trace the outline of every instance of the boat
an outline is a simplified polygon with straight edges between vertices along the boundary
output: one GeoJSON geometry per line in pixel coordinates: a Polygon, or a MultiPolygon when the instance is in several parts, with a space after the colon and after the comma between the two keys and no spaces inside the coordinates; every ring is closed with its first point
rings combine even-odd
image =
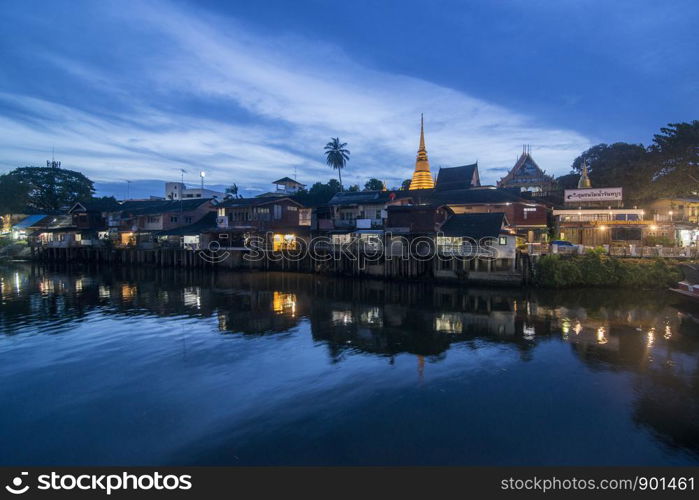
{"type": "Polygon", "coordinates": [[[681,264],[679,267],[683,274],[684,278],[682,281],[678,282],[676,288],[670,288],[670,291],[685,298],[698,302],[699,302],[699,266],[697,265],[681,264]]]}

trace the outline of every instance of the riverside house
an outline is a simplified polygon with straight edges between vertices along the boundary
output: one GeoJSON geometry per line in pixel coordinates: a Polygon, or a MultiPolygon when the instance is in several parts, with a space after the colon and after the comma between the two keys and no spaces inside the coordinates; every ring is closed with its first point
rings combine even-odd
{"type": "Polygon", "coordinates": [[[305,207],[293,197],[274,194],[251,198],[231,198],[220,203],[217,208],[216,228],[208,231],[205,237],[207,242],[216,241],[223,248],[241,248],[245,247],[246,240],[253,236],[263,236],[267,239],[266,243],[275,251],[295,248],[298,237],[308,237],[310,232],[311,216],[311,209],[305,207]]]}
{"type": "Polygon", "coordinates": [[[193,198],[195,199],[127,201],[121,203],[117,210],[107,213],[107,230],[111,239],[116,240],[117,244],[123,246],[137,246],[143,248],[151,247],[163,237],[168,237],[164,232],[197,223],[209,213],[217,210],[212,199],[207,199],[193,198]]]}
{"type": "Polygon", "coordinates": [[[498,273],[505,280],[512,280],[516,267],[516,236],[510,226],[505,213],[471,213],[453,214],[441,225],[435,239],[437,251],[440,257],[436,262],[434,277],[460,278],[465,277],[472,281],[495,280],[498,273]]]}

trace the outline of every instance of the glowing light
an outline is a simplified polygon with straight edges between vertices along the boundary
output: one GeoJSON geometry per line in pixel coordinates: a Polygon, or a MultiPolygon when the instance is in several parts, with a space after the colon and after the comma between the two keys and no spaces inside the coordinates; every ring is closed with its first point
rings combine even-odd
{"type": "Polygon", "coordinates": [[[665,330],[664,337],[666,340],[669,340],[672,336],[671,326],[669,324],[665,326],[665,330]]]}
{"type": "Polygon", "coordinates": [[[597,330],[596,334],[597,338],[597,343],[602,345],[607,343],[608,341],[606,334],[606,330],[605,327],[599,327],[597,330]]]}
{"type": "Polygon", "coordinates": [[[565,318],[562,321],[562,332],[565,337],[567,337],[567,336],[570,331],[571,324],[569,319],[565,318]]]}
{"type": "Polygon", "coordinates": [[[273,309],[275,313],[280,314],[286,314],[291,316],[295,316],[296,310],[296,295],[289,293],[282,293],[275,291],[273,294],[273,309]]]}
{"type": "Polygon", "coordinates": [[[650,230],[652,231],[656,231],[658,228],[658,226],[653,224],[654,225],[650,225],[650,230]]]}
{"type": "Polygon", "coordinates": [[[647,343],[648,347],[650,347],[654,344],[655,336],[655,329],[653,326],[647,333],[647,343]]]}
{"type": "Polygon", "coordinates": [[[526,340],[533,340],[535,336],[535,330],[534,326],[532,326],[524,325],[523,330],[523,335],[526,340]]]}
{"type": "Polygon", "coordinates": [[[607,229],[607,226],[603,225],[601,225],[600,227],[599,225],[599,230],[603,231],[607,229]]]}
{"type": "Polygon", "coordinates": [[[576,321],[576,323],[574,327],[574,331],[576,335],[579,335],[582,330],[583,329],[581,324],[580,321],[576,321]]]}

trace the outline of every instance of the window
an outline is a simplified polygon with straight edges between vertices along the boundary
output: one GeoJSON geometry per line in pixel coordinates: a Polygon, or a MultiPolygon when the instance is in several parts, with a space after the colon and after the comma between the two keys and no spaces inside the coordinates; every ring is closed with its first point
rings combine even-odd
{"type": "Polygon", "coordinates": [[[507,245],[507,237],[503,236],[500,236],[499,239],[499,245],[507,245]]]}
{"type": "Polygon", "coordinates": [[[253,217],[255,220],[266,221],[272,220],[271,219],[270,208],[268,207],[257,207],[259,208],[255,209],[255,213],[253,217]]]}
{"type": "Polygon", "coordinates": [[[282,218],[282,206],[280,205],[275,204],[274,206],[273,204],[273,215],[275,220],[278,220],[282,218]]]}
{"type": "Polygon", "coordinates": [[[293,212],[298,211],[298,207],[292,205],[288,205],[290,206],[287,206],[287,210],[293,212]]]}
{"type": "Polygon", "coordinates": [[[380,210],[376,210],[375,215],[375,219],[382,219],[382,215],[381,212],[383,212],[379,209],[380,210]]]}
{"type": "Polygon", "coordinates": [[[170,222],[173,223],[177,223],[178,221],[178,217],[176,216],[171,216],[170,218],[170,222]]]}
{"type": "Polygon", "coordinates": [[[160,218],[156,216],[150,216],[147,218],[147,222],[150,223],[158,223],[160,220],[160,218]]]}
{"type": "Polygon", "coordinates": [[[184,222],[188,224],[191,224],[192,222],[192,218],[191,216],[187,216],[184,218],[184,222]]]}
{"type": "Polygon", "coordinates": [[[617,241],[642,240],[642,232],[641,228],[629,228],[619,227],[617,228],[612,228],[612,232],[611,239],[617,241]]]}

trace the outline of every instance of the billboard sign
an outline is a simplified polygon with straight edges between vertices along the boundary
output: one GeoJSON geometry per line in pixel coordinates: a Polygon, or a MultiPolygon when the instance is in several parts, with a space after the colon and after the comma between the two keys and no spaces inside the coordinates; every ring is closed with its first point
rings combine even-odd
{"type": "Polygon", "coordinates": [[[564,202],[567,203],[590,202],[605,201],[622,201],[622,187],[616,187],[612,188],[596,188],[578,189],[564,190],[564,202]]]}

